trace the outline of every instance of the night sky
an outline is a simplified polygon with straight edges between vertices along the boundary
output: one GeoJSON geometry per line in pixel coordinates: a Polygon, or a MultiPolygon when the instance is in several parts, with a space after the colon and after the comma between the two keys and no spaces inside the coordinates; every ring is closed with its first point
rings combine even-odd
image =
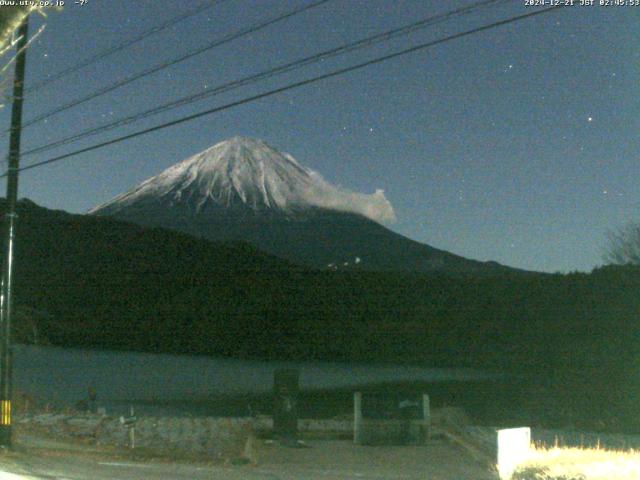
{"type": "MultiPolygon", "coordinates": [[[[19,194],[45,207],[82,213],[183,159],[229,137],[242,135],[260,138],[322,174],[328,181],[365,194],[383,188],[398,218],[390,228],[413,239],[469,258],[497,261],[515,267],[552,272],[587,271],[602,263],[608,231],[640,217],[640,161],[640,7],[599,6],[566,8],[464,38],[222,112],[21,174],[19,194]]],[[[473,3],[468,1],[382,0],[333,0],[324,5],[207,52],[24,130],[23,151],[138,111],[435,14],[473,3]]],[[[227,0],[134,46],[26,96],[25,120],[246,26],[310,2],[287,0],[227,0]]],[[[31,33],[46,22],[46,29],[27,52],[27,86],[201,4],[195,1],[143,0],[90,0],[82,7],[69,0],[63,12],[32,18],[31,33]]],[[[524,6],[524,0],[515,0],[384,43],[190,105],[46,153],[22,157],[25,165],[319,74],[539,8],[524,6]]],[[[9,126],[9,106],[0,111],[2,125],[9,126]]],[[[7,149],[6,135],[0,148],[7,149]]]]}

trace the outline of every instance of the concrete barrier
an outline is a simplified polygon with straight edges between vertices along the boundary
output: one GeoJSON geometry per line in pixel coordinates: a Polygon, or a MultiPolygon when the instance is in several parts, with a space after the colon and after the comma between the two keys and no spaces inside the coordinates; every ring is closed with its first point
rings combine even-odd
{"type": "MultiPolygon", "coordinates": [[[[250,418],[172,417],[143,417],[137,419],[133,427],[135,431],[135,447],[163,451],[181,452],[190,454],[203,455],[214,458],[232,456],[241,451],[253,427],[254,420],[250,418]]],[[[41,414],[25,416],[15,419],[18,427],[23,426],[27,431],[35,429],[56,437],[83,440],[100,444],[131,447],[131,425],[124,425],[118,417],[102,416],[95,414],[69,415],[61,414],[41,414]]]]}
{"type": "MultiPolygon", "coordinates": [[[[242,449],[250,432],[258,432],[271,433],[273,426],[272,418],[268,416],[254,417],[138,417],[134,423],[136,447],[163,450],[181,451],[210,456],[224,456],[242,449]]],[[[129,447],[131,442],[130,425],[123,424],[119,417],[91,414],[42,413],[17,416],[15,420],[17,425],[42,431],[56,437],[84,440],[101,444],[129,447]]],[[[299,419],[298,428],[301,433],[329,435],[347,437],[353,430],[353,422],[349,420],[323,419],[299,419]]]]}

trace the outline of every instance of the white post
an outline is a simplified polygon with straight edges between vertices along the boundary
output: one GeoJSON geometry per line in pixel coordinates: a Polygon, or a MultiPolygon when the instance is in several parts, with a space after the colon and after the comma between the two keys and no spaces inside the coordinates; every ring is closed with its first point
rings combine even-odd
{"type": "Polygon", "coordinates": [[[354,440],[353,440],[355,444],[361,444],[362,440],[362,392],[355,392],[354,395],[354,440]]]}
{"type": "Polygon", "coordinates": [[[428,394],[423,394],[423,414],[424,426],[425,432],[424,430],[425,441],[430,439],[431,433],[431,420],[430,403],[430,399],[428,394]]]}
{"type": "Polygon", "coordinates": [[[510,479],[512,474],[521,463],[526,460],[530,452],[531,432],[529,427],[524,427],[520,428],[515,428],[498,430],[497,435],[497,459],[499,475],[501,479],[510,479]]]}

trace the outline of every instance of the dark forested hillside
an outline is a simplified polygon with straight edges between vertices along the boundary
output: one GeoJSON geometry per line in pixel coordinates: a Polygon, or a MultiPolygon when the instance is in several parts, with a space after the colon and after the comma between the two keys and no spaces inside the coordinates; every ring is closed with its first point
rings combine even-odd
{"type": "MultiPolygon", "coordinates": [[[[633,418],[640,382],[640,269],[632,267],[605,267],[588,274],[552,275],[527,275],[511,274],[479,279],[397,273],[315,271],[299,267],[260,252],[247,245],[206,242],[179,233],[130,225],[106,218],[74,215],[44,209],[24,200],[20,203],[16,253],[16,303],[23,319],[38,329],[38,337],[58,345],[247,357],[409,362],[441,366],[469,366],[527,375],[536,379],[536,408],[588,417],[600,409],[633,418]]],[[[23,336],[25,329],[16,324],[16,332],[23,336]]]]}

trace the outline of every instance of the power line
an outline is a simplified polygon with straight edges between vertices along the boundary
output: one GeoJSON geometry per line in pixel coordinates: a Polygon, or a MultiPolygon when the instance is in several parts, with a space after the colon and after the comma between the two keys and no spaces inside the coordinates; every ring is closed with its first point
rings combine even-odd
{"type": "Polygon", "coordinates": [[[120,44],[110,47],[67,68],[62,70],[55,74],[36,83],[29,88],[25,89],[25,93],[32,93],[51,83],[107,57],[124,50],[140,42],[153,35],[173,26],[206,10],[217,4],[228,0],[209,0],[196,8],[188,12],[172,18],[167,21],[152,28],[120,44]]]}
{"type": "Polygon", "coordinates": [[[193,103],[226,92],[316,63],[329,58],[347,53],[383,42],[453,18],[459,16],[465,15],[494,4],[506,3],[512,0],[484,0],[462,8],[422,19],[408,25],[390,30],[338,47],[321,52],[308,57],[273,68],[230,82],[218,86],[210,90],[189,95],[142,112],[115,120],[106,124],[88,129],[68,137],[23,152],[23,156],[43,152],[75,141],[89,136],[94,135],[147,118],[160,113],[193,103]]]}
{"type": "Polygon", "coordinates": [[[143,71],[104,87],[86,96],[74,100],[43,114],[35,117],[23,124],[23,129],[28,127],[52,116],[111,92],[134,81],[150,75],[207,51],[246,35],[254,33],[271,25],[327,3],[332,0],[320,0],[308,5],[291,10],[286,13],[227,35],[204,46],[175,58],[171,60],[154,66],[143,71]]]}
{"type": "MultiPolygon", "coordinates": [[[[463,32],[425,43],[348,67],[343,68],[321,75],[294,83],[210,109],[136,132],[103,142],[23,167],[19,171],[28,170],[57,162],[74,156],[128,140],[160,130],[245,104],[327,79],[335,77],[402,56],[429,48],[443,43],[516,22],[521,20],[564,8],[564,5],[558,5],[499,21],[463,32]]],[[[6,173],[0,177],[5,177],[6,173]]]]}

